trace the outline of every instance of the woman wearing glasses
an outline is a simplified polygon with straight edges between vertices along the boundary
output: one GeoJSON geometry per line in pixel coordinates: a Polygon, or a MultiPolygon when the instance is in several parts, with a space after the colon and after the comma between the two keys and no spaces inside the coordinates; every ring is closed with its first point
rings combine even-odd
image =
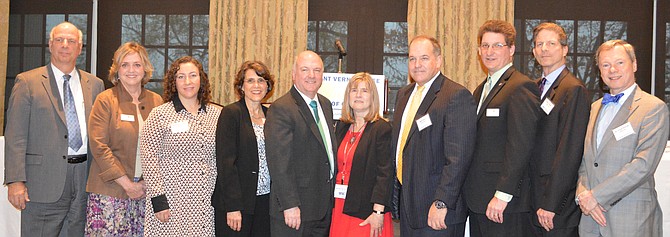
{"type": "Polygon", "coordinates": [[[217,167],[218,173],[216,186],[212,200],[212,204],[215,208],[216,236],[270,236],[269,196],[270,190],[270,176],[266,162],[264,136],[263,131],[267,109],[260,103],[269,96],[274,84],[274,79],[269,70],[261,61],[247,61],[242,64],[237,73],[234,85],[235,91],[240,99],[236,102],[225,107],[218,121],[216,136],[216,143],[217,167]]]}

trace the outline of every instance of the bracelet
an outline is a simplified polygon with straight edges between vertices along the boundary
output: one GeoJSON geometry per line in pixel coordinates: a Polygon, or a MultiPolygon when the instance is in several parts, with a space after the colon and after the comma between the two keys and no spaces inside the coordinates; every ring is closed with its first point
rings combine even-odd
{"type": "Polygon", "coordinates": [[[384,213],[386,212],[382,211],[373,210],[373,213],[376,214],[381,215],[386,214],[384,213]]]}

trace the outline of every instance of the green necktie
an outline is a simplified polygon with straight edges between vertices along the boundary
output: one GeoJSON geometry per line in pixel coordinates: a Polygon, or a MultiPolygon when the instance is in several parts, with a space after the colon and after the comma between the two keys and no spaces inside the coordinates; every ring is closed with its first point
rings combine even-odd
{"type": "Polygon", "coordinates": [[[312,109],[314,113],[315,120],[321,136],[324,143],[324,146],[326,150],[328,156],[330,167],[330,173],[331,177],[332,177],[334,170],[334,163],[333,158],[331,154],[331,152],[329,152],[329,147],[327,144],[326,135],[324,131],[320,122],[317,104],[316,100],[312,100],[309,105],[312,109]]]}

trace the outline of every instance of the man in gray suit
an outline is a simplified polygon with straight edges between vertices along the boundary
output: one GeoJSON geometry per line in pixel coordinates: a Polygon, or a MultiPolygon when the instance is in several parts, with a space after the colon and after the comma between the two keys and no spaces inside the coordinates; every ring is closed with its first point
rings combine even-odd
{"type": "Polygon", "coordinates": [[[662,236],[662,213],[658,202],[655,188],[654,173],[661,159],[669,132],[669,113],[666,104],[657,98],[643,91],[636,85],[634,72],[638,69],[633,46],[622,40],[611,40],[601,44],[596,53],[596,61],[600,70],[602,79],[610,89],[610,93],[592,104],[590,117],[585,140],[583,160],[579,172],[579,178],[576,193],[578,202],[583,213],[579,226],[580,236],[662,236]]]}
{"type": "Polygon", "coordinates": [[[267,162],[272,180],[270,198],[271,229],[273,236],[328,236],[334,199],[334,176],[337,172],[337,167],[334,162],[337,149],[333,128],[333,118],[331,102],[325,97],[317,93],[323,81],[323,62],[317,54],[311,51],[304,51],[298,55],[292,73],[294,85],[287,93],[275,101],[268,110],[265,128],[267,162]]]}
{"type": "Polygon", "coordinates": [[[64,224],[69,236],[83,236],[85,223],[87,165],[88,155],[86,123],[94,99],[104,88],[102,80],[90,74],[75,68],[76,60],[82,49],[82,32],[69,22],[63,22],[53,28],[50,34],[49,47],[51,54],[50,64],[17,75],[8,103],[5,152],[5,176],[4,183],[8,188],[8,200],[15,208],[22,210],[21,219],[21,236],[58,236],[64,224]]]}

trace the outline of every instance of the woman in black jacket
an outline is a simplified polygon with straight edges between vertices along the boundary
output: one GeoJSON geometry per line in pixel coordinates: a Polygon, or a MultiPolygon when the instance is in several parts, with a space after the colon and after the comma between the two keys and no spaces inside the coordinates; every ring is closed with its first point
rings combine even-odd
{"type": "Polygon", "coordinates": [[[217,236],[270,236],[269,196],[270,188],[270,178],[265,155],[265,147],[263,130],[267,108],[260,103],[269,96],[274,84],[274,79],[265,65],[258,61],[248,61],[243,63],[237,73],[234,85],[237,94],[240,100],[225,107],[222,111],[218,121],[216,134],[217,180],[214,193],[212,197],[212,204],[215,209],[215,230],[217,236]]]}
{"type": "Polygon", "coordinates": [[[374,81],[368,73],[357,73],[350,79],[345,92],[341,118],[336,127],[336,135],[339,142],[337,158],[338,170],[336,178],[335,204],[330,232],[330,237],[345,236],[380,236],[389,237],[393,236],[393,227],[389,208],[393,185],[394,165],[391,153],[391,125],[379,115],[380,101],[374,81]]]}

